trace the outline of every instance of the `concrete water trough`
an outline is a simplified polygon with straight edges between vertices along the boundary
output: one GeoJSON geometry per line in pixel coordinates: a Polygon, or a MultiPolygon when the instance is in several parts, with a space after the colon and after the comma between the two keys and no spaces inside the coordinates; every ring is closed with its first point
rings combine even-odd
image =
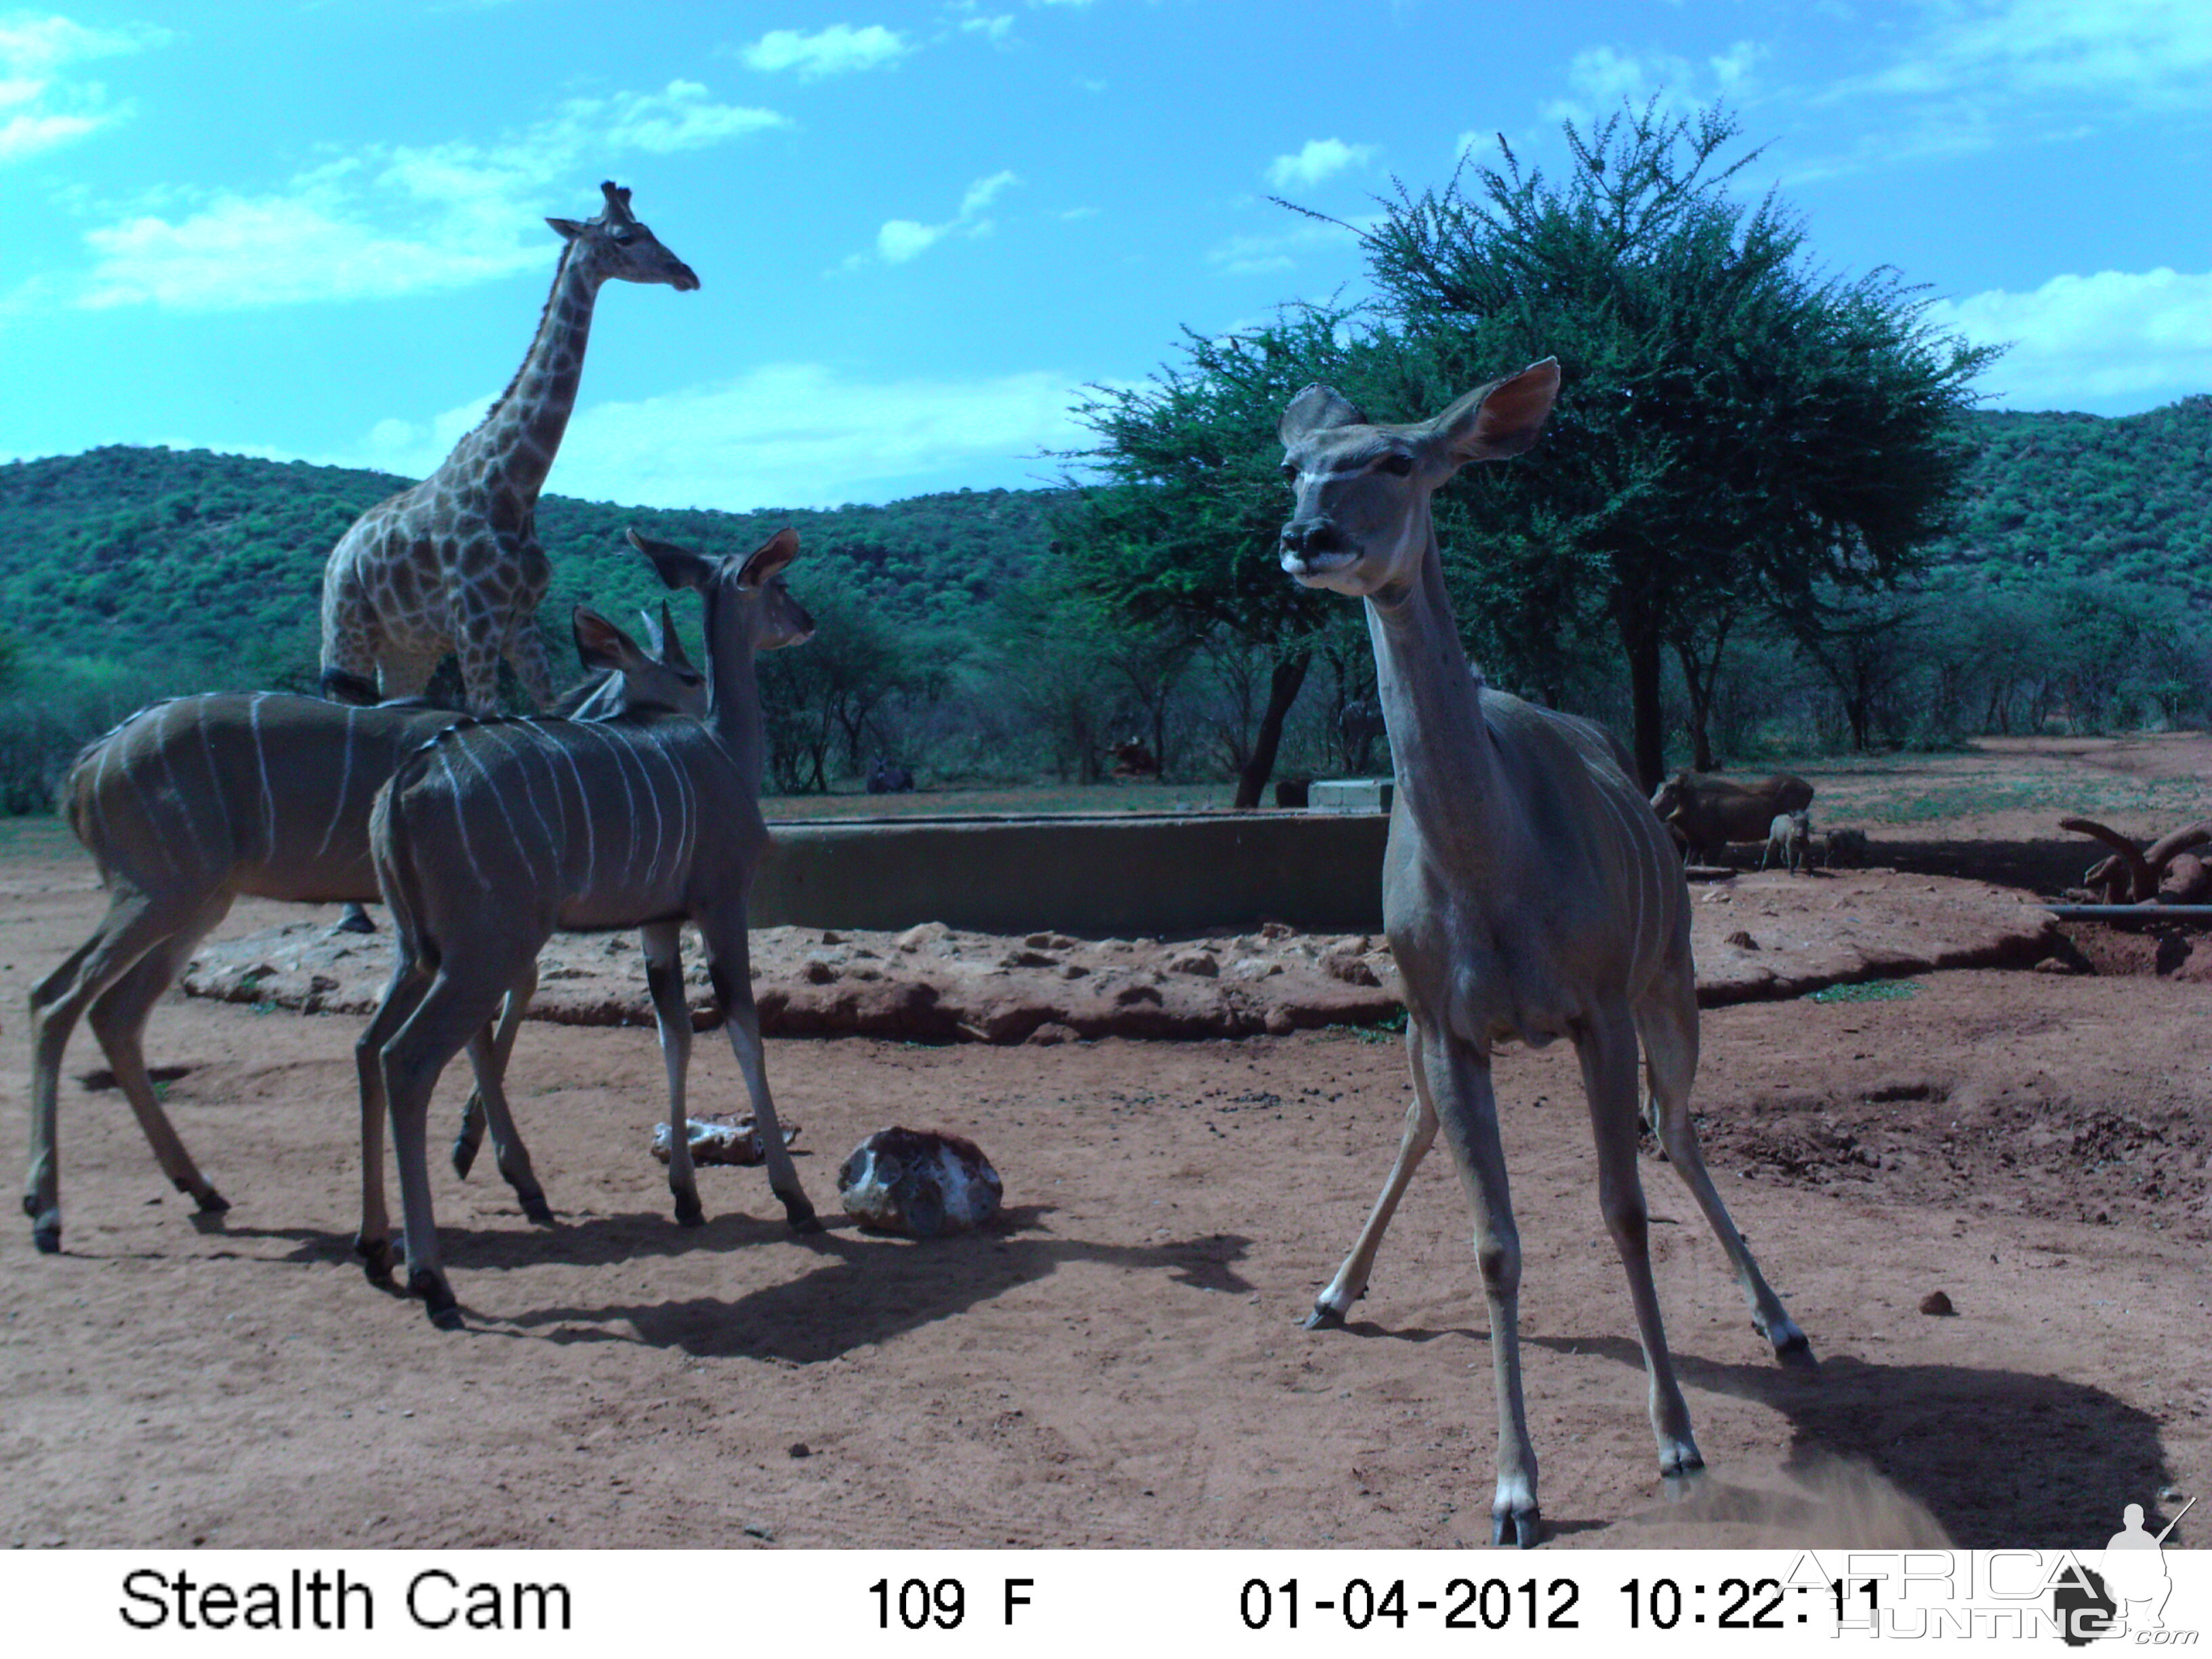
{"type": "Polygon", "coordinates": [[[1389,820],[1383,814],[1257,811],[1165,813],[994,815],[770,821],[775,846],[755,881],[752,925],[896,929],[935,921],[962,930],[1014,934],[1048,930],[1088,937],[1159,937],[1279,921],[1307,932],[1379,932],[1382,924],[1379,881],[1389,820]]]}

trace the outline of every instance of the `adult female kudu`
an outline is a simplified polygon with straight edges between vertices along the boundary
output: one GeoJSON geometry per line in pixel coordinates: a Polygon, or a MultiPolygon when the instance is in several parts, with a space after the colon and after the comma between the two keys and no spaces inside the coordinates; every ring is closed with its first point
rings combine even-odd
{"type": "MultiPolygon", "coordinates": [[[[61,792],[70,823],[99,866],[111,900],[98,931],[30,994],[33,1053],[31,1150],[23,1202],[40,1252],[58,1252],[61,1238],[57,1121],[59,1066],[78,1017],[84,1014],[166,1175],[206,1213],[229,1207],[191,1159],[157,1099],[145,1066],[142,1039],[152,1007],[240,894],[301,902],[369,900],[378,896],[367,830],[371,799],[403,757],[464,715],[410,703],[358,707],[273,692],[185,696],[142,709],[82,751],[61,792]]],[[[703,684],[667,626],[664,605],[663,639],[648,659],[615,626],[580,606],[573,625],[584,665],[599,671],[561,702],[574,720],[606,720],[633,707],[703,708],[703,684]]],[[[551,1219],[520,1138],[503,1117],[493,1122],[497,1162],[533,1220],[551,1219]]],[[[503,1070],[513,1033],[534,988],[534,964],[520,976],[498,1031],[479,1036],[478,1066],[503,1070]]]]}
{"type": "MultiPolygon", "coordinates": [[[[747,558],[710,558],[629,534],[671,587],[695,587],[704,599],[710,705],[706,717],[649,716],[588,726],[503,720],[461,725],[441,732],[395,773],[372,812],[371,844],[398,945],[392,981],[356,1052],[362,1085],[363,1208],[357,1248],[373,1279],[385,1280],[392,1267],[381,1155],[387,1110],[401,1189],[409,1285],[441,1328],[459,1326],[459,1308],[441,1267],[427,1172],[424,1118],[437,1077],[555,929],[644,928],[649,986],[665,1026],[689,1032],[674,947],[684,921],[696,922],[707,949],[710,981],[750,1091],[771,1183],[797,1231],[818,1226],[786,1149],[769,1092],[750,977],[746,915],[753,874],[769,840],[758,805],[765,743],[754,672],[755,653],[809,638],[814,624],[783,585],[798,537],[786,528],[747,558]]],[[[702,1219],[683,1120],[683,1080],[689,1045],[680,1040],[666,1051],[672,1099],[670,1183],[682,1222],[702,1219]]]]}
{"type": "Polygon", "coordinates": [[[1494,1045],[1571,1036],[1578,1052],[1595,1141],[1600,1206],[1626,1273],[1650,1381],[1650,1408],[1663,1475],[1677,1477],[1703,1468],[1665,1339],[1649,1256],[1646,1211],[1638,1169],[1638,1041],[1643,1045],[1661,1142],[1731,1259],[1757,1324],[1784,1360],[1810,1360],[1810,1346],[1762,1276],[1706,1174],[1688,1112],[1698,1033],[1685,879],[1665,830],[1630,779],[1626,756],[1601,728],[1486,688],[1465,659],[1444,585],[1429,499],[1464,463],[1518,454],[1534,442],[1557,396],[1558,367],[1550,359],[1469,394],[1427,422],[1378,426],[1330,387],[1310,386],[1293,399],[1279,425],[1296,507],[1279,539],[1282,568],[1299,582],[1364,599],[1397,782],[1384,867],[1384,919],[1405,988],[1414,1098],[1394,1168],[1349,1256],[1316,1301],[1310,1326],[1337,1324],[1364,1288],[1385,1227],[1413,1170],[1441,1125],[1470,1198],[1489,1316],[1499,1427],[1493,1540],[1529,1547],[1540,1537],[1536,1458],[1526,1427],[1516,1328],[1521,1255],[1489,1071],[1494,1045]]]}

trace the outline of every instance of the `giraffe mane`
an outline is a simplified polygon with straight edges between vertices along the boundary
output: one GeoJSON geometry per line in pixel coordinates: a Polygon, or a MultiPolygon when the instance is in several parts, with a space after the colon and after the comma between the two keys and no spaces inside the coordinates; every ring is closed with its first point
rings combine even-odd
{"type": "MultiPolygon", "coordinates": [[[[533,346],[558,294],[569,262],[574,257],[577,241],[566,242],[531,337],[533,346]]],[[[514,394],[530,363],[533,352],[527,349],[507,386],[493,401],[470,435],[481,431],[490,423],[514,394]]]]}

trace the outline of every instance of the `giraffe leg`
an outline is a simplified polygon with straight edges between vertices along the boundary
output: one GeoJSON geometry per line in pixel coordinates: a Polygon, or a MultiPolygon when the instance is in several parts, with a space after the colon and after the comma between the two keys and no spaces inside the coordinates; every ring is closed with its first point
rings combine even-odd
{"type": "Polygon", "coordinates": [[[453,633],[463,680],[465,704],[471,714],[482,719],[498,712],[498,669],[505,653],[507,626],[487,595],[474,588],[464,587],[453,607],[453,633]]]}
{"type": "Polygon", "coordinates": [[[551,703],[555,690],[543,635],[534,618],[526,617],[516,620],[507,654],[521,684],[535,706],[542,710],[551,703]]]}

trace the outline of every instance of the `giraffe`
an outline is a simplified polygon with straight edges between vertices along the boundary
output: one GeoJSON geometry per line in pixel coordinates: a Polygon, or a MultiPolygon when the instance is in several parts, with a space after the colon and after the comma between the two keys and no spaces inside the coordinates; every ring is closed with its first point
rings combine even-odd
{"type": "Polygon", "coordinates": [[[630,190],[604,182],[605,210],[590,221],[546,220],[567,243],[530,350],[509,386],[430,477],[369,510],[339,540],[326,565],[321,605],[321,659],[325,687],[344,686],[348,676],[377,684],[386,699],[419,696],[444,653],[458,653],[468,711],[482,718],[495,712],[498,662],[508,659],[533,703],[542,708],[552,696],[551,676],[534,616],[548,588],[550,568],[534,533],[534,507],[574,404],[596,295],[608,279],[665,283],[684,292],[699,288],[698,277],[630,213],[630,190]]]}

